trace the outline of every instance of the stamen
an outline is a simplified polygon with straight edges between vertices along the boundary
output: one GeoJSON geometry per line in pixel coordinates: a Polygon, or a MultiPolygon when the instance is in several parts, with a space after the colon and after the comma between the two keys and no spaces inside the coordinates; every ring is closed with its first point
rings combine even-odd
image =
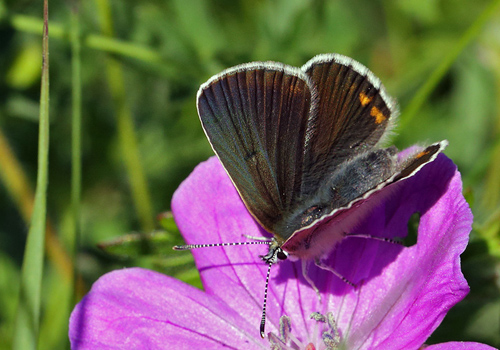
{"type": "Polygon", "coordinates": [[[294,350],[297,348],[287,345],[287,343],[294,343],[301,349],[303,348],[302,344],[295,338],[291,332],[291,322],[289,317],[285,316],[280,316],[279,327],[280,339],[274,333],[269,333],[269,340],[271,344],[271,350],[294,350]]]}
{"type": "Polygon", "coordinates": [[[340,343],[340,334],[336,323],[332,313],[328,312],[326,315],[326,317],[318,312],[313,312],[310,317],[318,322],[325,323],[328,325],[328,329],[322,333],[322,338],[323,342],[326,346],[326,350],[338,350],[340,343]]]}
{"type": "Polygon", "coordinates": [[[279,324],[279,329],[281,338],[285,343],[288,342],[291,330],[291,323],[290,318],[286,316],[282,316],[280,319],[279,324]]]}
{"type": "Polygon", "coordinates": [[[281,316],[280,321],[280,331],[281,339],[286,347],[286,349],[305,349],[304,344],[296,338],[294,334],[291,331],[291,321],[289,317],[287,316],[281,316]],[[293,347],[292,344],[296,344],[293,347]],[[290,344],[291,345],[286,345],[286,344],[290,344]]]}
{"type": "Polygon", "coordinates": [[[326,323],[326,317],[320,313],[318,312],[313,312],[310,316],[310,318],[318,322],[325,323],[326,323]]]}
{"type": "Polygon", "coordinates": [[[288,348],[287,346],[279,337],[272,333],[271,332],[268,336],[269,341],[271,346],[270,347],[271,350],[284,350],[288,348]]]}
{"type": "Polygon", "coordinates": [[[341,337],[336,323],[332,313],[328,312],[325,316],[319,312],[315,312],[310,315],[310,318],[316,321],[315,331],[312,339],[310,338],[308,343],[303,343],[296,338],[291,330],[291,321],[289,317],[285,316],[281,316],[280,320],[279,329],[280,337],[273,333],[269,333],[268,337],[272,350],[290,350],[294,349],[313,350],[325,349],[326,350],[338,350],[341,345],[341,337]],[[319,340],[320,338],[323,342],[323,345],[319,340]],[[321,338],[318,336],[321,331],[321,338]],[[323,331],[318,330],[322,327],[323,331]]]}

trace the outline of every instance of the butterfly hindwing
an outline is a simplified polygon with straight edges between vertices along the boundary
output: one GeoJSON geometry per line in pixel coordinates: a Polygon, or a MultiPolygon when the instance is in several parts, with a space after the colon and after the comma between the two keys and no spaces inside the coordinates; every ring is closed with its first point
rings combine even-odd
{"type": "Polygon", "coordinates": [[[448,141],[444,140],[429,146],[418,152],[391,164],[391,155],[398,150],[394,147],[376,150],[358,158],[343,167],[346,171],[339,174],[332,181],[332,190],[325,192],[326,197],[315,200],[316,206],[323,206],[321,215],[314,215],[319,211],[311,212],[306,210],[295,217],[290,215],[290,225],[294,224],[293,220],[305,223],[285,236],[291,244],[286,244],[289,251],[291,246],[296,245],[294,241],[301,241],[308,231],[313,228],[321,222],[325,222],[348,214],[352,208],[361,206],[368,198],[414,175],[423,167],[434,160],[448,146],[448,141]],[[375,171],[380,173],[373,173],[367,177],[362,175],[369,174],[365,171],[373,171],[370,166],[364,165],[368,159],[371,164],[378,164],[387,163],[375,171]],[[354,169],[360,169],[359,175],[354,169]]]}

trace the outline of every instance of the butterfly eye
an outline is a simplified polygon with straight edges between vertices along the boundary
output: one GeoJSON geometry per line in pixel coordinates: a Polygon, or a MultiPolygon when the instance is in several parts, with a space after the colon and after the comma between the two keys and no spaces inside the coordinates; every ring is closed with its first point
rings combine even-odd
{"type": "Polygon", "coordinates": [[[281,250],[277,252],[277,258],[280,260],[286,260],[288,255],[283,251],[281,250]]]}

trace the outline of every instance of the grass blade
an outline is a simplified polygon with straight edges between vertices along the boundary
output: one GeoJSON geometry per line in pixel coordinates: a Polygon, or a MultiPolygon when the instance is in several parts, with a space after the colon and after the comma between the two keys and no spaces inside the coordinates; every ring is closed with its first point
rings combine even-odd
{"type": "Polygon", "coordinates": [[[80,23],[79,22],[79,1],[74,1],[71,13],[71,27],[72,73],[72,160],[71,195],[72,223],[71,228],[67,234],[67,238],[69,253],[73,262],[75,261],[75,257],[80,229],[80,212],[82,172],[82,154],[81,149],[82,141],[81,141],[82,95],[81,58],[80,23]]]}
{"type": "Polygon", "coordinates": [[[27,240],[23,263],[19,296],[19,304],[14,326],[14,333],[13,350],[19,350],[36,349],[38,340],[41,294],[41,288],[44,251],[44,242],[46,222],[46,198],[48,179],[49,120],[49,79],[48,18],[48,0],[44,0],[44,28],[42,56],[43,56],[41,86],[39,132],[38,169],[34,208],[27,240]]]}
{"type": "Polygon", "coordinates": [[[462,36],[453,49],[449,51],[442,61],[432,73],[421,88],[420,88],[407,106],[401,113],[399,129],[404,129],[410,123],[427,99],[450,68],[460,54],[477,36],[486,23],[496,14],[500,5],[500,0],[493,0],[472,24],[462,36]]]}
{"type": "MultiPolygon", "coordinates": [[[[131,112],[130,107],[127,101],[123,71],[120,63],[108,57],[107,62],[107,75],[109,86],[114,102],[116,108],[117,124],[119,140],[125,167],[127,172],[130,184],[131,192],[138,218],[141,224],[141,228],[145,233],[154,230],[153,208],[146,178],[144,172],[138,147],[138,143],[131,112]]],[[[104,34],[109,36],[113,36],[113,26],[110,5],[107,0],[98,0],[97,4],[100,21],[101,29],[104,34]]]]}

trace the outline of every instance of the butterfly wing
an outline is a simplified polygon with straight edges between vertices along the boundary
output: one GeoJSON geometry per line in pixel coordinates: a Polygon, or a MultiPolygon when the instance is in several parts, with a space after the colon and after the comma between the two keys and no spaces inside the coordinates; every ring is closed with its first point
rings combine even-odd
{"type": "Polygon", "coordinates": [[[427,147],[421,151],[415,154],[411,155],[399,163],[399,171],[392,178],[391,182],[396,182],[412,176],[418,172],[423,166],[430,162],[434,161],[440,152],[441,153],[448,145],[448,140],[444,140],[437,143],[431,145],[427,147]]]}
{"type": "MultiPolygon", "coordinates": [[[[391,189],[395,189],[396,184],[416,174],[423,167],[427,164],[435,160],[439,154],[447,147],[449,141],[443,140],[427,147],[421,151],[411,155],[396,164],[396,171],[391,177],[344,205],[336,208],[332,210],[327,214],[294,232],[282,245],[282,249],[290,254],[304,259],[317,257],[324,252],[328,251],[343,238],[345,233],[351,231],[367,213],[383,199],[392,194],[391,189]]],[[[355,193],[356,189],[354,187],[350,189],[344,189],[355,193]]]]}
{"type": "Polygon", "coordinates": [[[313,103],[313,94],[309,78],[299,69],[271,62],[241,65],[231,68],[215,76],[201,86],[198,95],[198,112],[205,132],[215,152],[218,156],[250,212],[268,231],[275,233],[275,224],[295,201],[301,186],[308,119],[313,103]]]}
{"type": "Polygon", "coordinates": [[[315,57],[300,69],[273,62],[253,63],[233,67],[215,76],[202,85],[198,93],[198,112],[207,137],[249,210],[265,229],[286,240],[297,230],[345,208],[348,201],[356,202],[394,181],[410,176],[438,150],[432,150],[418,158],[403,164],[397,162],[393,151],[376,149],[392,125],[397,112],[394,102],[386,93],[380,81],[365,67],[349,58],[334,53],[315,57]],[[371,182],[365,184],[366,190],[361,190],[357,181],[342,181],[350,178],[343,176],[352,169],[361,169],[360,174],[371,172],[372,168],[384,167],[382,175],[373,174],[371,182]],[[343,193],[336,193],[337,188],[345,187],[344,183],[355,186],[356,196],[346,202],[343,193]],[[379,161],[374,164],[367,161],[374,157],[379,161]]]}
{"type": "Polygon", "coordinates": [[[314,114],[311,118],[308,127],[308,132],[311,136],[306,146],[306,157],[304,167],[303,192],[306,197],[317,189],[316,183],[320,183],[342,164],[362,153],[369,151],[381,141],[387,133],[398,113],[395,103],[386,93],[379,79],[374,76],[368,69],[359,63],[347,57],[336,54],[317,55],[304,65],[302,69],[311,79],[318,94],[318,104],[314,114]]]}

